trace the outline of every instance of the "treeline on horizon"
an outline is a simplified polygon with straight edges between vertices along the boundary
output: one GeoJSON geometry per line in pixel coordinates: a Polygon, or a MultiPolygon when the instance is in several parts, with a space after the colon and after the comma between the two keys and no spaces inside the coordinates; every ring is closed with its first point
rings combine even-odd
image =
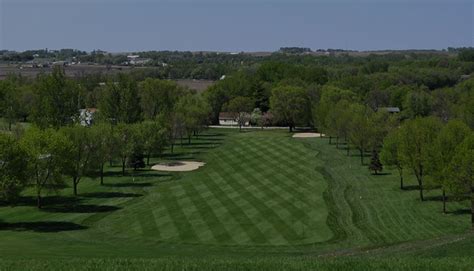
{"type": "MultiPolygon", "coordinates": [[[[97,122],[109,126],[135,127],[130,131],[146,131],[137,125],[150,122],[162,129],[167,141],[147,154],[140,144],[145,137],[127,136],[127,128],[115,129],[116,135],[110,134],[109,138],[128,138],[132,145],[124,157],[115,153],[107,157],[122,161],[124,174],[127,165],[141,164],[146,155],[159,155],[163,149],[170,147],[176,139],[191,138],[208,124],[217,124],[220,112],[232,112],[241,124],[249,121],[255,125],[276,125],[287,126],[291,132],[297,126],[310,127],[326,135],[337,148],[346,148],[348,155],[355,149],[360,156],[361,162],[376,174],[386,167],[396,168],[400,175],[400,188],[404,189],[403,176],[414,176],[418,184],[420,199],[424,200],[423,190],[439,189],[444,201],[469,198],[472,204],[471,211],[474,226],[474,141],[473,137],[474,121],[474,50],[465,49],[455,57],[443,55],[407,54],[372,55],[367,57],[336,56],[323,57],[276,54],[247,66],[223,61],[217,64],[235,70],[200,94],[178,86],[159,73],[142,70],[110,77],[99,74],[67,79],[59,67],[51,75],[39,75],[35,80],[13,75],[0,83],[1,116],[6,120],[14,136],[8,136],[8,145],[15,145],[18,141],[19,150],[36,144],[21,143],[26,140],[33,140],[29,133],[39,134],[36,140],[44,140],[43,132],[65,134],[64,130],[73,127],[80,133],[91,129],[77,126],[77,114],[81,108],[98,108],[97,122]],[[31,122],[38,128],[22,130],[21,126],[14,124],[19,120],[31,122]],[[389,114],[385,107],[399,107],[400,114],[389,114]],[[364,159],[370,155],[369,165],[364,159]]],[[[77,146],[72,135],[63,140],[77,146]]],[[[58,175],[68,175],[58,169],[58,175]]],[[[38,160],[38,151],[32,156],[38,160]]]]}
{"type": "MultiPolygon", "coordinates": [[[[393,65],[397,64],[404,65],[411,62],[430,62],[442,59],[458,59],[462,61],[474,61],[474,49],[470,47],[456,48],[451,47],[444,51],[428,50],[413,50],[389,51],[379,54],[375,51],[367,57],[363,57],[350,54],[358,51],[337,49],[319,49],[315,52],[325,52],[330,55],[316,55],[308,54],[312,49],[296,47],[283,47],[278,51],[270,54],[246,53],[242,52],[237,53],[174,51],[155,51],[131,52],[130,54],[136,55],[149,60],[139,66],[149,67],[147,73],[151,76],[163,79],[195,79],[218,80],[223,75],[230,74],[241,69],[254,69],[263,62],[272,61],[315,66],[336,66],[340,65],[353,66],[357,69],[369,62],[389,62],[393,65]]],[[[57,61],[66,61],[105,65],[123,65],[128,61],[126,53],[114,54],[99,50],[88,52],[72,49],[51,50],[42,49],[38,50],[29,50],[22,52],[0,51],[0,62],[18,64],[33,61],[41,62],[46,60],[57,61]]]]}

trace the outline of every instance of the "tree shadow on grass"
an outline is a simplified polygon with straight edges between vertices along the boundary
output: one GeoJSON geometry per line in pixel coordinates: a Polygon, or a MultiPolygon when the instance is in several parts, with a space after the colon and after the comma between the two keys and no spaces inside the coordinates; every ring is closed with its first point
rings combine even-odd
{"type": "Polygon", "coordinates": [[[436,201],[441,202],[443,199],[444,198],[440,195],[436,195],[438,196],[425,196],[425,201],[436,201]]]}
{"type": "Polygon", "coordinates": [[[418,190],[420,189],[419,185],[405,185],[403,189],[405,191],[411,191],[418,190]]]}
{"type": "MultiPolygon", "coordinates": [[[[44,196],[46,197],[42,197],[41,201],[43,206],[50,205],[55,205],[68,203],[69,204],[77,204],[81,202],[81,199],[75,197],[63,196],[44,196]]],[[[0,202],[0,207],[3,206],[36,206],[37,204],[37,198],[35,197],[21,197],[15,201],[10,203],[4,202],[0,202]]]]}
{"type": "Polygon", "coordinates": [[[4,230],[17,231],[23,231],[44,232],[54,232],[67,231],[82,230],[87,229],[87,227],[74,223],[68,222],[46,221],[41,221],[39,222],[24,222],[12,223],[0,222],[0,231],[4,230]]]}
{"type": "Polygon", "coordinates": [[[108,184],[108,183],[103,185],[103,186],[110,187],[115,187],[119,188],[128,187],[150,187],[154,185],[151,183],[138,183],[128,182],[126,183],[116,183],[108,184]]]}
{"type": "Polygon", "coordinates": [[[379,172],[376,174],[370,173],[374,176],[382,176],[391,175],[391,173],[387,172],[379,172]]]}
{"type": "Polygon", "coordinates": [[[91,198],[131,198],[144,196],[141,194],[131,193],[111,192],[95,192],[93,193],[87,193],[79,195],[82,197],[91,198]]]}
{"type": "Polygon", "coordinates": [[[217,146],[223,144],[220,142],[213,142],[213,140],[209,140],[211,139],[207,140],[203,140],[203,142],[195,142],[187,143],[186,146],[188,146],[196,148],[200,146],[213,146],[211,147],[217,146]]]}
{"type": "Polygon", "coordinates": [[[162,158],[167,159],[182,159],[180,160],[187,159],[192,159],[192,155],[193,156],[195,156],[201,154],[201,152],[197,151],[195,152],[185,152],[167,153],[162,155],[162,158]],[[189,158],[190,156],[191,158],[189,158]]]}
{"type": "Polygon", "coordinates": [[[104,177],[121,177],[122,175],[122,171],[108,171],[104,172],[104,177]]]}
{"type": "Polygon", "coordinates": [[[76,205],[64,204],[66,205],[62,205],[48,206],[44,207],[40,210],[47,212],[68,213],[101,213],[112,212],[121,209],[121,208],[116,206],[98,205],[76,205]]]}
{"type": "Polygon", "coordinates": [[[457,215],[466,215],[471,214],[471,210],[469,209],[459,209],[451,212],[447,212],[450,214],[457,215]]]}
{"type": "Polygon", "coordinates": [[[198,138],[203,137],[222,137],[226,135],[227,134],[221,133],[213,133],[211,134],[200,134],[199,133],[198,138]]]}

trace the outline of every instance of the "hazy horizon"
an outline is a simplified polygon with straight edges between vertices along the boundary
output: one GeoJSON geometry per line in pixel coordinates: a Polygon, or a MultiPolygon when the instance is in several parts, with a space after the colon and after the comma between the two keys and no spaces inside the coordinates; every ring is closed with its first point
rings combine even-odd
{"type": "Polygon", "coordinates": [[[473,22],[474,4],[470,1],[388,1],[378,2],[362,0],[348,1],[267,1],[201,0],[191,2],[186,0],[172,1],[87,0],[83,1],[73,0],[0,0],[0,49],[22,51],[32,49],[53,49],[70,48],[88,51],[99,49],[111,52],[124,52],[158,50],[240,52],[275,51],[282,47],[308,47],[314,50],[327,48],[366,51],[375,50],[438,49],[473,46],[474,29],[473,22]]]}

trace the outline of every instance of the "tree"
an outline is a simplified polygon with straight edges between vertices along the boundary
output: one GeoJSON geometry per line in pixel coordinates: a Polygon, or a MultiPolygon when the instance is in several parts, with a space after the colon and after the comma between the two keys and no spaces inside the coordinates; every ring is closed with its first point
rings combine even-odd
{"type": "Polygon", "coordinates": [[[383,170],[383,166],[379,158],[378,152],[375,150],[372,151],[371,161],[369,165],[369,170],[375,171],[374,172],[374,174],[377,175],[378,173],[379,172],[383,170]]]}
{"type": "Polygon", "coordinates": [[[91,162],[91,167],[93,167],[96,163],[96,167],[99,171],[100,179],[100,184],[103,185],[104,181],[104,167],[105,163],[113,158],[115,152],[116,146],[116,139],[113,132],[112,126],[104,123],[100,123],[94,125],[90,127],[90,135],[92,142],[92,150],[93,150],[91,162]]]}
{"type": "Polygon", "coordinates": [[[175,107],[175,111],[176,119],[180,121],[180,125],[182,125],[182,130],[186,135],[188,139],[188,143],[190,144],[192,135],[196,135],[207,123],[208,118],[210,110],[205,100],[200,96],[196,94],[189,94],[182,97],[177,103],[175,107]]]}
{"type": "Polygon", "coordinates": [[[71,148],[70,143],[64,135],[52,129],[40,130],[33,127],[28,129],[20,142],[27,153],[28,157],[29,172],[29,178],[32,179],[36,191],[37,201],[37,207],[42,208],[42,192],[46,189],[53,189],[58,185],[63,184],[62,177],[67,165],[67,160],[64,158],[70,155],[71,148]]]}
{"type": "Polygon", "coordinates": [[[369,119],[371,114],[373,114],[370,108],[362,105],[357,104],[353,104],[351,107],[352,116],[350,124],[349,139],[350,141],[359,151],[362,166],[364,163],[364,159],[365,153],[369,147],[373,136],[373,127],[372,127],[369,119]]]}
{"type": "Polygon", "coordinates": [[[455,153],[457,146],[463,142],[463,141],[471,132],[469,127],[461,121],[457,120],[451,120],[440,131],[436,139],[432,153],[429,156],[430,160],[428,169],[435,184],[441,187],[442,191],[443,205],[443,213],[446,213],[446,191],[449,187],[449,176],[447,176],[447,169],[455,153]]]}
{"type": "Polygon", "coordinates": [[[348,138],[350,130],[350,123],[352,119],[351,104],[347,100],[343,99],[338,102],[333,109],[329,111],[326,122],[327,128],[327,132],[331,137],[336,136],[336,148],[339,148],[340,137],[345,140],[348,146],[346,147],[349,153],[349,145],[348,138]]]}
{"type": "Polygon", "coordinates": [[[386,136],[383,142],[383,147],[380,156],[383,163],[387,166],[395,167],[399,173],[400,181],[400,187],[403,191],[404,187],[403,170],[403,165],[399,153],[399,144],[400,146],[399,132],[398,130],[394,130],[386,136]]]}
{"type": "Polygon", "coordinates": [[[133,125],[121,123],[115,127],[114,132],[116,147],[117,154],[120,158],[122,167],[122,175],[125,175],[126,163],[129,158],[134,154],[137,148],[137,144],[139,144],[142,142],[137,142],[137,138],[136,134],[139,132],[139,127],[133,125]]]}
{"type": "Polygon", "coordinates": [[[155,121],[146,121],[140,124],[141,125],[140,130],[142,134],[142,138],[143,146],[146,158],[146,164],[150,166],[150,159],[151,155],[156,154],[161,155],[164,149],[168,142],[168,138],[167,135],[168,133],[166,125],[162,121],[159,120],[155,121]]]}
{"type": "Polygon", "coordinates": [[[140,94],[140,103],[145,119],[153,120],[160,114],[169,114],[173,109],[175,103],[182,92],[174,81],[166,80],[162,80],[156,79],[148,78],[139,84],[140,94]]]}
{"type": "Polygon", "coordinates": [[[273,89],[271,98],[270,99],[270,104],[271,112],[273,113],[276,120],[284,124],[289,126],[289,131],[292,132],[296,124],[303,123],[306,121],[304,118],[309,106],[305,90],[299,87],[289,86],[281,86],[273,89]]]}
{"type": "Polygon", "coordinates": [[[474,227],[474,133],[470,132],[472,133],[456,148],[455,154],[452,160],[449,165],[448,170],[448,174],[452,179],[451,185],[454,190],[465,193],[469,193],[471,204],[471,221],[473,229],[474,227]]]}
{"type": "Polygon", "coordinates": [[[405,99],[404,106],[404,114],[409,118],[421,117],[425,117],[429,115],[432,110],[433,106],[433,100],[431,96],[426,91],[422,89],[417,89],[419,90],[414,90],[408,93],[405,99]]]}
{"type": "Polygon", "coordinates": [[[8,123],[8,130],[11,131],[13,125],[17,120],[21,116],[19,111],[20,107],[19,95],[21,94],[18,87],[14,83],[9,80],[2,80],[0,83],[0,116],[3,116],[8,123]]]}
{"type": "Polygon", "coordinates": [[[72,123],[79,113],[79,88],[74,82],[66,78],[64,71],[60,67],[55,67],[52,73],[53,74],[40,76],[34,90],[34,101],[31,114],[33,123],[42,128],[51,127],[59,128],[60,127],[72,123]]]}
{"type": "Polygon", "coordinates": [[[232,99],[225,105],[224,106],[225,110],[234,114],[239,126],[239,130],[241,130],[242,126],[247,122],[250,120],[250,114],[251,112],[254,108],[255,103],[251,98],[239,96],[232,99]]]}
{"type": "Polygon", "coordinates": [[[97,151],[96,146],[89,129],[85,127],[81,126],[73,126],[71,127],[65,127],[61,129],[61,133],[62,132],[69,142],[71,147],[69,155],[67,157],[63,157],[63,159],[68,160],[68,165],[66,169],[66,174],[72,178],[73,190],[74,197],[78,195],[77,187],[83,176],[90,173],[93,154],[97,151]]]}
{"type": "MultiPolygon", "coordinates": [[[[315,111],[313,115],[314,119],[313,122],[314,126],[318,128],[319,132],[324,132],[326,133],[325,129],[331,129],[330,126],[326,122],[329,112],[334,109],[336,104],[341,101],[345,100],[349,102],[354,102],[356,99],[355,95],[352,91],[343,89],[334,86],[326,85],[322,89],[321,97],[315,111]]],[[[332,138],[330,136],[330,143],[332,138]]]]}
{"type": "Polygon", "coordinates": [[[426,170],[430,167],[429,163],[430,163],[429,155],[432,153],[432,149],[435,143],[435,139],[441,128],[441,122],[437,119],[433,117],[428,117],[426,118],[418,118],[404,122],[400,129],[399,139],[400,143],[399,148],[399,153],[403,166],[412,170],[418,182],[420,194],[420,200],[423,201],[424,178],[426,174],[426,170]]]}
{"type": "Polygon", "coordinates": [[[19,195],[22,190],[26,187],[28,179],[28,171],[27,157],[26,153],[20,145],[18,141],[11,136],[6,134],[0,133],[0,201],[3,200],[9,202],[14,201],[19,195]]]}
{"type": "Polygon", "coordinates": [[[140,102],[140,98],[136,81],[132,79],[129,75],[119,74],[117,82],[108,82],[99,101],[100,116],[104,119],[112,122],[113,123],[134,123],[140,121],[142,118],[140,102]]]}

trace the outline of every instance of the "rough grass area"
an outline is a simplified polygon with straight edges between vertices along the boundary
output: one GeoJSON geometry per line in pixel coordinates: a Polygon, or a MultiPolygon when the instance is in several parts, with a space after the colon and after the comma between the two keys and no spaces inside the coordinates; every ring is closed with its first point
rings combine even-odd
{"type": "Polygon", "coordinates": [[[374,176],[362,165],[357,155],[347,157],[345,151],[329,144],[327,139],[316,138],[296,139],[285,131],[262,131],[242,132],[220,129],[207,131],[188,144],[176,147],[174,153],[152,161],[193,160],[203,161],[207,165],[195,171],[183,173],[164,173],[145,169],[121,177],[119,165],[108,168],[104,186],[100,186],[98,180],[86,179],[79,184],[79,197],[73,199],[71,187],[60,189],[45,198],[45,208],[36,210],[33,195],[29,191],[15,207],[0,205],[0,259],[0,270],[21,269],[26,265],[31,270],[70,269],[69,261],[74,261],[76,270],[95,268],[103,270],[120,269],[205,270],[246,270],[250,269],[271,270],[313,269],[324,270],[369,269],[406,270],[441,270],[464,269],[470,264],[472,270],[474,250],[469,217],[462,210],[468,207],[464,203],[450,202],[448,206],[449,214],[442,215],[438,191],[427,192],[427,202],[420,203],[413,178],[408,178],[407,191],[399,190],[397,173],[374,176]],[[403,255],[405,260],[394,260],[395,255],[403,255]],[[51,254],[58,258],[51,261],[51,254]]]}
{"type": "Polygon", "coordinates": [[[179,271],[202,270],[210,271],[217,270],[263,270],[273,271],[302,270],[335,271],[358,270],[387,270],[424,271],[429,270],[433,271],[440,270],[462,270],[471,271],[472,267],[473,261],[465,258],[435,259],[397,258],[394,257],[381,259],[367,258],[321,259],[305,257],[281,258],[226,259],[220,258],[206,258],[202,259],[190,258],[132,259],[95,259],[51,260],[47,261],[35,260],[5,261],[0,263],[1,270],[62,270],[160,270],[179,271]]]}

